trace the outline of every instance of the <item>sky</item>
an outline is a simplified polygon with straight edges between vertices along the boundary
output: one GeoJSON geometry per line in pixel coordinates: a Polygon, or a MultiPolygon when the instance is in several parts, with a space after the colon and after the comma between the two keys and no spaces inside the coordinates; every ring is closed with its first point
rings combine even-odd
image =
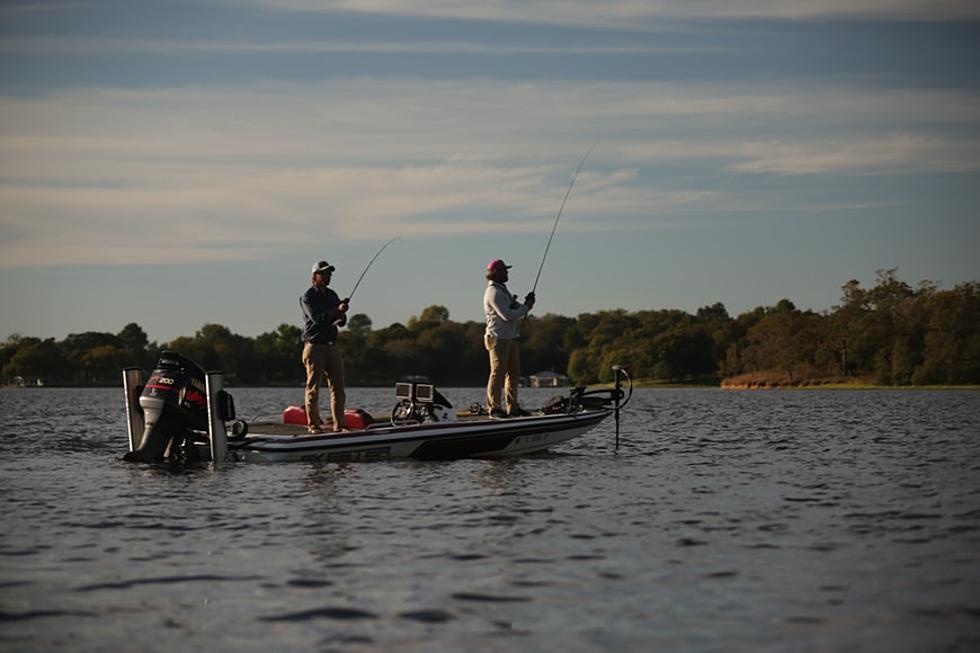
{"type": "Polygon", "coordinates": [[[368,315],[376,328],[407,320],[434,303],[448,307],[451,319],[481,321],[485,265],[497,257],[512,265],[510,290],[522,295],[531,289],[540,266],[535,312],[568,315],[611,309],[689,311],[721,301],[732,316],[788,298],[803,310],[830,311],[851,278],[872,287],[879,269],[897,268],[899,277],[913,285],[926,278],[946,288],[980,277],[980,3],[970,0],[481,0],[194,0],[26,0],[0,2],[0,340],[13,334],[60,338],[85,331],[116,332],[135,321],[160,344],[214,322],[248,337],[301,321],[298,298],[309,285],[311,266],[323,258],[337,267],[332,286],[344,297],[382,244],[397,237],[366,273],[350,310],[368,315]],[[544,247],[576,168],[593,142],[595,149],[576,178],[546,259],[544,247]]]}

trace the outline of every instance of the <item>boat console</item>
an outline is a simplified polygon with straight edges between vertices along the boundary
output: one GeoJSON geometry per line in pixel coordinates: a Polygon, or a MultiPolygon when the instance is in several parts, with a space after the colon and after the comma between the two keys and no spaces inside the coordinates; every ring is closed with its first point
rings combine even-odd
{"type": "Polygon", "coordinates": [[[398,401],[391,412],[391,423],[396,426],[437,422],[456,421],[457,417],[450,402],[432,384],[400,382],[396,384],[396,397],[398,401]]]}

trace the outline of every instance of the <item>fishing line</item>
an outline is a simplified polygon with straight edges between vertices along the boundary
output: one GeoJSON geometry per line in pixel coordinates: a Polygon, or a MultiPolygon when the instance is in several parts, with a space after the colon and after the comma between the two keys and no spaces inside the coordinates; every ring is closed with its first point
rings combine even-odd
{"type": "Polygon", "coordinates": [[[562,201],[551,231],[531,292],[534,293],[538,282],[559,221],[568,198],[578,176],[587,159],[599,141],[595,140],[592,144],[580,162],[567,189],[562,201]]]}

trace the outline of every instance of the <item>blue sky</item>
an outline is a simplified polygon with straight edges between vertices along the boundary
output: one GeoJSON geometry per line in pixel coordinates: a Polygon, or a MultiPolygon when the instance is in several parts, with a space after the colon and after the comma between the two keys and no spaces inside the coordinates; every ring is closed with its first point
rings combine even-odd
{"type": "Polygon", "coordinates": [[[432,303],[445,305],[455,320],[480,320],[484,265],[498,256],[513,265],[510,288],[523,294],[532,285],[553,220],[576,166],[592,142],[599,142],[573,188],[538,285],[538,311],[569,315],[606,309],[695,309],[720,300],[732,315],[788,297],[803,309],[830,310],[849,278],[872,286],[876,269],[897,267],[904,281],[936,280],[946,287],[980,277],[980,3],[955,0],[715,0],[587,1],[201,0],[192,2],[28,1],[0,4],[0,339],[14,333],[58,338],[88,330],[116,332],[133,320],[161,343],[215,321],[249,337],[299,320],[298,297],[308,284],[311,263],[325,258],[338,267],[333,286],[345,295],[378,247],[397,236],[362,282],[351,310],[369,314],[376,327],[407,319],[432,303]]]}

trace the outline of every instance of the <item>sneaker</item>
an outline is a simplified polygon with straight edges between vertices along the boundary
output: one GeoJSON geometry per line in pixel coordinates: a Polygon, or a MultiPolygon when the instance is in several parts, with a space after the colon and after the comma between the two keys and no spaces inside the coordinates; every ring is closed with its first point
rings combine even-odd
{"type": "Polygon", "coordinates": [[[489,414],[490,419],[506,419],[508,416],[503,410],[499,409],[492,409],[489,414]]]}
{"type": "Polygon", "coordinates": [[[531,413],[519,407],[513,409],[508,413],[507,417],[526,417],[531,415],[531,413]]]}

